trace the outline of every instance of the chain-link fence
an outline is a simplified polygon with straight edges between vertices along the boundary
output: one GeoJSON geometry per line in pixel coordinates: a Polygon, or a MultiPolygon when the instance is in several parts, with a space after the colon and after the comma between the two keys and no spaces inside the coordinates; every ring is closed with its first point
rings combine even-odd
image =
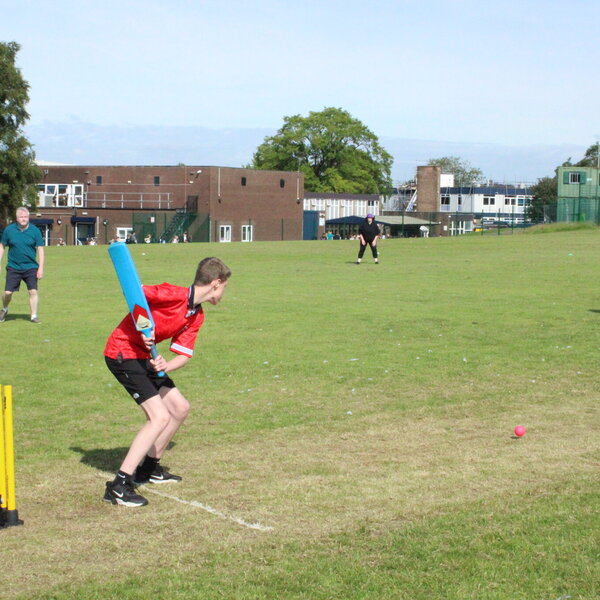
{"type": "Polygon", "coordinates": [[[559,199],[557,206],[557,220],[564,222],[592,222],[600,225],[600,200],[596,197],[579,197],[575,198],[565,198],[559,199]]]}

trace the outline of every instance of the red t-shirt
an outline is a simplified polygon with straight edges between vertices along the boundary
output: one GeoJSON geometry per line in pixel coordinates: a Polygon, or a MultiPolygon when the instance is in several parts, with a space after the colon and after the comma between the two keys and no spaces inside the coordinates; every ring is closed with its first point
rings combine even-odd
{"type": "MultiPolygon", "coordinates": [[[[174,353],[190,357],[193,355],[193,351],[198,331],[204,320],[204,315],[201,305],[194,306],[193,287],[189,288],[163,283],[159,285],[143,286],[143,290],[148,302],[155,326],[155,343],[171,338],[170,350],[174,353]]],[[[103,355],[116,360],[120,354],[123,359],[140,358],[148,358],[149,354],[142,340],[141,333],[136,330],[132,315],[128,314],[115,329],[109,337],[103,355]]]]}

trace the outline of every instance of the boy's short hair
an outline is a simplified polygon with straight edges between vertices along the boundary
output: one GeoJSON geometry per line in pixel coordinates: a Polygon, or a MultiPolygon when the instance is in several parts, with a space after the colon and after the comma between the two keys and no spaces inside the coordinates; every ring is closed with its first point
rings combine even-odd
{"type": "Polygon", "coordinates": [[[207,257],[198,263],[194,284],[197,285],[205,285],[209,284],[214,280],[219,279],[222,281],[227,281],[231,275],[231,270],[219,259],[215,257],[207,257]]]}

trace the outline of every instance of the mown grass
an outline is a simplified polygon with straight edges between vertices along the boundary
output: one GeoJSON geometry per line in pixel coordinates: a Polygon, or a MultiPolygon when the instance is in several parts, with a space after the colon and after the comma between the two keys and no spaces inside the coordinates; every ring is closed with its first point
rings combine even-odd
{"type": "Polygon", "coordinates": [[[591,230],[544,236],[473,236],[449,239],[384,240],[379,264],[353,265],[357,248],[351,242],[321,242],[138,246],[132,249],[143,281],[188,284],[198,259],[216,252],[235,272],[221,307],[209,307],[192,363],[173,377],[192,403],[193,412],[164,461],[185,478],[181,485],[165,491],[273,529],[257,532],[198,508],[148,493],[151,505],[139,510],[118,509],[100,502],[104,481],[117,466],[142,420],[135,407],[112,379],[101,360],[104,341],[123,313],[123,300],[104,247],[48,248],[48,272],[41,289],[41,327],[27,323],[24,293],[13,301],[11,316],[0,328],[3,345],[1,382],[15,386],[19,513],[26,526],[0,532],[4,566],[0,575],[1,597],[14,598],[363,598],[590,598],[598,598],[600,575],[598,497],[599,438],[597,365],[600,295],[597,290],[599,233],[591,230]],[[517,423],[527,426],[527,436],[516,440],[511,432],[517,423]]]}
{"type": "Polygon", "coordinates": [[[582,222],[574,222],[570,223],[562,222],[544,224],[540,224],[524,230],[525,233],[533,234],[567,232],[580,231],[586,231],[590,230],[593,231],[598,230],[598,225],[592,222],[586,221],[582,222]]]}

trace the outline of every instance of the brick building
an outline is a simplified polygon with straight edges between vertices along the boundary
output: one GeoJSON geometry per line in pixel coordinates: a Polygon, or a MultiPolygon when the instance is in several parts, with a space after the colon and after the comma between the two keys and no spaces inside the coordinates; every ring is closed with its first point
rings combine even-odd
{"type": "Polygon", "coordinates": [[[68,244],[84,243],[93,236],[100,243],[106,243],[115,237],[122,240],[133,231],[140,242],[148,235],[154,241],[171,241],[174,236],[186,233],[195,241],[266,241],[302,239],[304,181],[302,173],[209,166],[56,166],[46,165],[42,167],[43,179],[38,186],[39,194],[38,207],[30,220],[41,228],[48,244],[55,244],[60,237],[68,244]]]}

